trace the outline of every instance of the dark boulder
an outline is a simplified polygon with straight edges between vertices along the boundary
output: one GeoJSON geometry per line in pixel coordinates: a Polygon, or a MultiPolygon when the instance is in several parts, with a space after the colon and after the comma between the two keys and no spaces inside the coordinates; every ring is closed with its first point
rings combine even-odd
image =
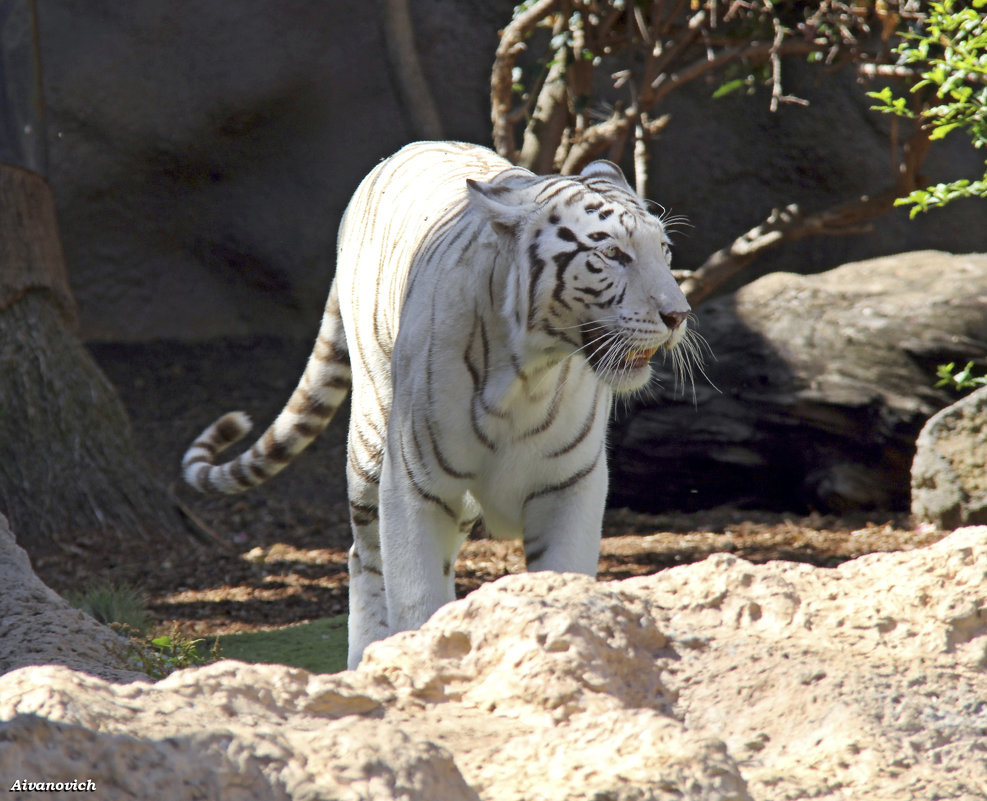
{"type": "Polygon", "coordinates": [[[690,509],[729,503],[754,507],[841,512],[862,509],[908,509],[910,497],[910,472],[917,436],[927,418],[949,403],[949,396],[934,388],[936,364],[987,357],[987,255],[953,255],[935,251],[921,251],[848,264],[815,276],[774,273],[697,309],[697,326],[716,356],[704,365],[710,381],[696,373],[695,391],[676,387],[668,364],[659,371],[661,382],[652,400],[638,401],[618,414],[612,435],[611,504],[649,510],[690,509]]]}

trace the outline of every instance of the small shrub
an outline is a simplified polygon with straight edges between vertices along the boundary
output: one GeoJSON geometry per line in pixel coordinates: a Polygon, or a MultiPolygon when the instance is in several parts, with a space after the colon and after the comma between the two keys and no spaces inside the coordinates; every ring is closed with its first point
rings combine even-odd
{"type": "Polygon", "coordinates": [[[72,606],[85,612],[100,622],[115,628],[119,627],[132,631],[141,636],[146,635],[150,629],[153,621],[147,606],[146,600],[140,591],[131,586],[103,583],[77,593],[73,592],[66,595],[66,599],[72,606]]]}
{"type": "Polygon", "coordinates": [[[132,640],[133,646],[128,656],[134,667],[154,679],[163,678],[180,669],[204,665],[219,659],[218,640],[209,651],[204,651],[199,648],[206,642],[202,639],[193,639],[181,633],[176,627],[169,634],[132,640]]]}
{"type": "Polygon", "coordinates": [[[153,620],[142,592],[131,586],[103,583],[78,593],[67,593],[66,601],[127,638],[128,642],[121,653],[115,655],[128,667],[144,673],[154,679],[160,679],[179,669],[206,664],[220,658],[216,645],[209,651],[199,650],[204,640],[190,638],[175,628],[169,634],[151,636],[153,620]]]}
{"type": "Polygon", "coordinates": [[[983,386],[987,386],[987,375],[974,376],[974,364],[971,360],[962,369],[957,370],[954,362],[937,366],[937,387],[947,387],[959,392],[970,390],[983,386]]]}

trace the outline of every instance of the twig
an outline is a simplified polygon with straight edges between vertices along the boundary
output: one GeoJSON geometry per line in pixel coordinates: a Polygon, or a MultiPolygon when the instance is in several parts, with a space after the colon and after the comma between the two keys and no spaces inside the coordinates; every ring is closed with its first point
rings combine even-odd
{"type": "Polygon", "coordinates": [[[648,168],[648,160],[647,137],[643,122],[639,120],[634,129],[635,140],[633,153],[635,176],[635,189],[640,198],[647,198],[648,168]]]}
{"type": "Polygon", "coordinates": [[[769,56],[772,69],[771,88],[771,99],[769,108],[772,113],[777,112],[782,94],[780,49],[784,41],[785,31],[778,17],[773,17],[772,21],[774,28],[774,37],[769,56]]]}
{"type": "Polygon", "coordinates": [[[211,544],[219,546],[224,551],[232,553],[236,550],[191,510],[187,505],[178,498],[176,486],[174,482],[168,487],[168,493],[170,498],[186,525],[187,531],[190,536],[201,544],[211,544]]]}
{"type": "Polygon", "coordinates": [[[868,79],[883,78],[906,79],[913,80],[919,78],[919,72],[909,67],[899,65],[879,64],[869,62],[857,64],[856,69],[860,76],[868,79]]]}
{"type": "MultiPolygon", "coordinates": [[[[770,56],[775,44],[755,43],[747,46],[740,46],[723,51],[713,58],[702,58],[671,75],[663,73],[653,86],[654,92],[650,99],[652,107],[665,96],[680,87],[733,60],[762,61],[770,56]]],[[[786,41],[778,49],[779,55],[798,54],[805,54],[819,49],[813,43],[804,41],[786,41]]]]}

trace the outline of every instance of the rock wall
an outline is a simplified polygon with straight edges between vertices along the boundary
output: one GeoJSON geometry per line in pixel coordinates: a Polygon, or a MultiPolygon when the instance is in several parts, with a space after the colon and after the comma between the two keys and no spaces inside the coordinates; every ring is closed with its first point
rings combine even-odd
{"type": "MultiPolygon", "coordinates": [[[[391,61],[381,3],[345,4],[311,0],[240,0],[232,5],[198,0],[47,0],[38,4],[48,116],[50,170],[67,260],[85,337],[104,341],[267,333],[313,338],[333,271],[335,237],[341,212],[359,181],[377,161],[421,135],[398,90],[400,67],[391,61]]],[[[674,122],[652,149],[652,195],[673,213],[688,217],[692,224],[676,237],[676,265],[689,267],[765,218],[773,207],[796,201],[812,211],[890,184],[887,120],[866,110],[871,102],[849,74],[810,71],[794,60],[786,69],[786,89],[811,101],[808,108],[785,107],[771,115],[766,95],[709,101],[714,86],[701,86],[669,103],[674,122]]],[[[409,7],[415,43],[446,137],[489,143],[489,73],[500,27],[508,21],[515,0],[415,0],[409,7]]],[[[758,270],[814,271],[877,254],[930,246],[957,251],[987,250],[982,202],[951,205],[949,212],[908,220],[904,209],[881,220],[869,236],[816,239],[788,246],[760,262],[758,270]]],[[[934,151],[925,170],[930,181],[980,173],[983,157],[953,141],[934,151]]]]}
{"type": "Polygon", "coordinates": [[[831,570],[780,562],[757,566],[726,554],[643,578],[605,584],[575,575],[525,574],[505,578],[441,609],[421,630],[398,635],[371,647],[358,671],[316,676],[297,669],[226,662],[179,672],[157,683],[115,684],[61,667],[22,668],[0,677],[0,774],[5,782],[94,780],[100,798],[363,799],[532,801],[570,799],[725,801],[796,799],[981,799],[987,785],[987,528],[961,529],[923,550],[866,556],[831,570]]]}

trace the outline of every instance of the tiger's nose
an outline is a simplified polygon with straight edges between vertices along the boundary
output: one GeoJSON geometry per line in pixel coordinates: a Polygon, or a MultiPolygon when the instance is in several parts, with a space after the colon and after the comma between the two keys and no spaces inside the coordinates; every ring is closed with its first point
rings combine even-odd
{"type": "Polygon", "coordinates": [[[685,321],[689,314],[689,311],[672,311],[670,312],[661,312],[660,317],[669,330],[674,330],[680,326],[685,321]]]}

